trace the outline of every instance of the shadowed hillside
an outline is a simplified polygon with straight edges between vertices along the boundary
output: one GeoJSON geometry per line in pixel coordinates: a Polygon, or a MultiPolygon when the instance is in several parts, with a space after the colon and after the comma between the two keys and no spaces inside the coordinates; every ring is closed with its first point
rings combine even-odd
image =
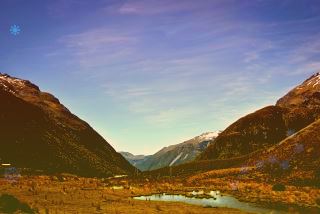
{"type": "Polygon", "coordinates": [[[255,166],[259,169],[268,173],[272,176],[284,180],[288,183],[302,185],[313,185],[320,186],[320,172],[319,168],[320,162],[320,120],[317,121],[308,126],[292,136],[287,138],[278,144],[264,151],[259,152],[249,158],[246,165],[255,166]]]}
{"type": "Polygon", "coordinates": [[[286,137],[287,129],[285,125],[285,121],[283,119],[284,109],[276,106],[270,106],[262,109],[246,116],[240,119],[231,125],[219,135],[215,141],[209,146],[205,152],[201,154],[201,159],[225,159],[239,156],[243,155],[248,154],[259,149],[270,147],[286,137]]]}
{"type": "Polygon", "coordinates": [[[0,157],[3,162],[11,163],[14,167],[37,169],[47,172],[67,172],[85,176],[106,176],[116,174],[130,174],[135,169],[119,154],[96,132],[86,123],[71,113],[53,96],[47,93],[41,92],[38,87],[32,84],[28,81],[22,80],[5,75],[0,75],[0,127],[1,143],[0,157]]]}

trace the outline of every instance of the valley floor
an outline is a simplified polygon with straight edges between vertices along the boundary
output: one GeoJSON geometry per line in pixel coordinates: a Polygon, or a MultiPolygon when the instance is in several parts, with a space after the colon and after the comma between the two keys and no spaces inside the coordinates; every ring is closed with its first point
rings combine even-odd
{"type": "Polygon", "coordinates": [[[34,176],[30,177],[24,177],[14,180],[7,180],[3,178],[0,179],[0,193],[12,195],[21,201],[27,204],[39,213],[51,214],[60,213],[86,213],[121,213],[125,214],[132,213],[183,213],[192,214],[205,213],[218,213],[235,214],[246,213],[234,209],[222,208],[205,208],[200,206],[190,205],[182,203],[166,202],[141,201],[130,198],[135,195],[141,195],[150,194],[154,189],[147,187],[135,187],[120,189],[114,189],[106,185],[104,181],[100,179],[88,178],[82,178],[71,176],[64,176],[62,179],[54,176],[34,176]]]}
{"type": "MultiPolygon", "coordinates": [[[[134,179],[121,178],[111,179],[81,178],[71,175],[49,176],[26,176],[8,179],[0,178],[0,193],[12,195],[21,201],[26,203],[31,207],[41,213],[126,213],[184,213],[188,214],[209,213],[228,213],[226,214],[247,213],[239,210],[226,208],[207,208],[183,203],[171,202],[141,201],[132,199],[133,196],[148,195],[156,193],[167,193],[187,195],[189,191],[198,190],[202,190],[205,192],[209,190],[219,190],[224,194],[228,194],[236,196],[239,200],[263,204],[267,206],[272,206],[278,209],[285,207],[286,211],[293,213],[319,213],[319,207],[320,189],[316,188],[304,187],[286,186],[286,191],[272,191],[272,185],[254,180],[249,177],[230,176],[224,177],[218,177],[224,173],[217,170],[189,177],[176,179],[169,178],[158,180],[151,180],[146,178],[134,179]]],[[[228,174],[232,174],[229,169],[228,174]]]]}

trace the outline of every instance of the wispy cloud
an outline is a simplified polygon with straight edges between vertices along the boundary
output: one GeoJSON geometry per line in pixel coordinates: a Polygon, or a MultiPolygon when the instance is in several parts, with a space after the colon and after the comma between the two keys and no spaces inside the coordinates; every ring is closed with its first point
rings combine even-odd
{"type": "Polygon", "coordinates": [[[85,67],[92,67],[110,64],[117,62],[117,61],[129,56],[133,53],[133,49],[134,45],[138,42],[138,38],[133,35],[127,33],[114,31],[107,28],[100,28],[98,29],[94,29],[76,34],[66,35],[59,39],[59,42],[63,44],[66,49],[77,62],[81,65],[85,67]]]}
{"type": "Polygon", "coordinates": [[[164,0],[160,1],[152,0],[143,0],[137,1],[133,0],[129,0],[124,3],[119,9],[119,13],[126,14],[148,15],[151,15],[163,13],[169,13],[194,10],[198,8],[205,7],[206,1],[202,1],[202,4],[197,4],[193,1],[188,0],[184,1],[176,1],[164,0]]]}
{"type": "MultiPolygon", "coordinates": [[[[62,56],[73,64],[79,77],[91,77],[96,91],[109,103],[122,109],[128,117],[128,121],[121,121],[126,130],[131,130],[136,119],[141,127],[149,130],[161,128],[166,134],[172,130],[203,130],[222,129],[238,118],[263,106],[272,104],[300,79],[320,68],[319,59],[318,18],[314,16],[293,16],[297,10],[286,13],[290,4],[271,1],[247,1],[219,0],[215,1],[205,0],[201,1],[143,0],[138,1],[129,0],[125,1],[98,1],[99,8],[87,17],[95,22],[90,27],[74,28],[78,31],[64,35],[56,43],[57,47],[50,57],[62,56]],[[283,17],[284,12],[287,16],[283,17]]],[[[64,13],[70,10],[70,0],[66,0],[66,5],[60,4],[64,13]]]]}

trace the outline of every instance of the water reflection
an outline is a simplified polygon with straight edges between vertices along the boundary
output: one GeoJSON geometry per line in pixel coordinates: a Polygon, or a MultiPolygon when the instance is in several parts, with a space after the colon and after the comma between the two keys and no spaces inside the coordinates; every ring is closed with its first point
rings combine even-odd
{"type": "Polygon", "coordinates": [[[219,191],[212,191],[206,196],[212,196],[209,198],[200,198],[199,196],[205,193],[202,191],[193,191],[188,194],[192,195],[196,197],[189,197],[182,195],[173,195],[162,193],[164,194],[156,194],[148,196],[142,196],[134,197],[134,199],[141,200],[167,201],[176,202],[182,202],[190,204],[199,205],[206,207],[222,207],[239,209],[247,212],[267,214],[278,214],[287,213],[282,211],[261,207],[255,204],[250,203],[242,202],[231,196],[225,195],[221,195],[219,191]]]}

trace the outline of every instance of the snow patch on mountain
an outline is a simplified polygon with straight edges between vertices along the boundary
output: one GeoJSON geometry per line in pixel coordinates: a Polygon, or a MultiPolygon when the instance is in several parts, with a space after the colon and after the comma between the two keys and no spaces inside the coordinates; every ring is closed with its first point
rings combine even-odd
{"type": "Polygon", "coordinates": [[[183,159],[184,160],[188,157],[189,153],[188,155],[187,153],[183,159]]]}
{"type": "Polygon", "coordinates": [[[312,85],[313,88],[319,85],[320,83],[320,73],[317,73],[315,74],[306,81],[306,84],[307,86],[312,85]]]}
{"type": "Polygon", "coordinates": [[[181,153],[168,165],[171,166],[181,157],[183,153],[181,153]]]}
{"type": "Polygon", "coordinates": [[[217,137],[221,132],[222,131],[216,131],[214,132],[208,132],[204,133],[197,137],[202,141],[208,141],[213,139],[217,137]]]}
{"type": "Polygon", "coordinates": [[[19,79],[13,78],[7,75],[2,75],[1,73],[0,78],[0,80],[2,85],[6,85],[7,87],[7,83],[8,84],[20,87],[20,88],[25,86],[24,81],[19,79]]]}

